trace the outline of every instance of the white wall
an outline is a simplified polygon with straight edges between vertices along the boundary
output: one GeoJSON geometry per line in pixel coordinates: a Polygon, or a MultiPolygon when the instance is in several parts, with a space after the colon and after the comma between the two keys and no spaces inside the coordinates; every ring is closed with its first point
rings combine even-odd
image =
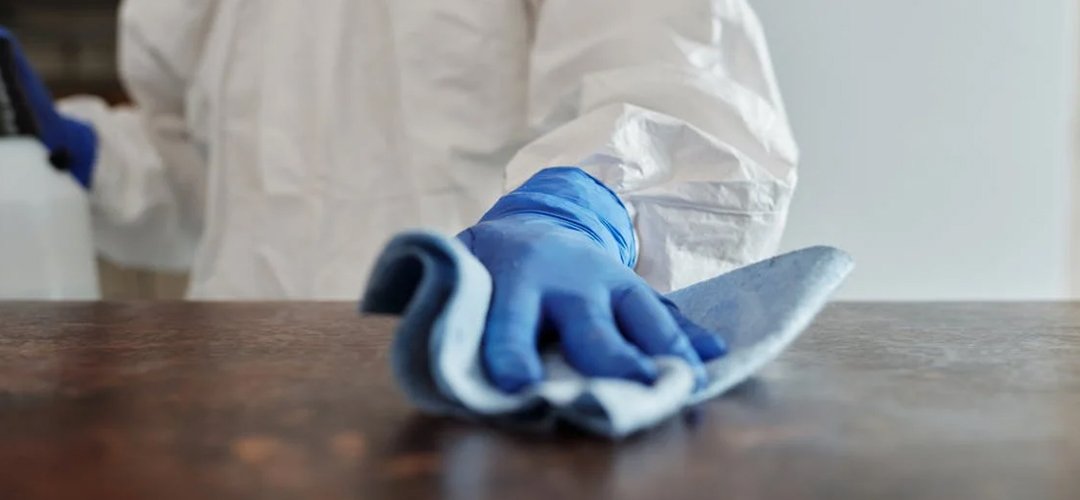
{"type": "Polygon", "coordinates": [[[1070,142],[1076,52],[1073,0],[751,0],[763,20],[803,157],[799,192],[793,205],[785,245],[788,249],[820,243],[837,245],[855,254],[859,266],[840,296],[849,299],[1018,299],[1063,297],[1068,293],[1070,142]]]}

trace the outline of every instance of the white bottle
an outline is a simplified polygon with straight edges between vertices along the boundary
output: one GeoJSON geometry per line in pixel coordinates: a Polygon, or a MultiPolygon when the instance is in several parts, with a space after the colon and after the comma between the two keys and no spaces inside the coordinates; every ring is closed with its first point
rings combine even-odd
{"type": "Polygon", "coordinates": [[[97,300],[100,296],[88,200],[84,191],[71,176],[52,167],[45,149],[34,137],[0,136],[0,299],[97,300]]]}

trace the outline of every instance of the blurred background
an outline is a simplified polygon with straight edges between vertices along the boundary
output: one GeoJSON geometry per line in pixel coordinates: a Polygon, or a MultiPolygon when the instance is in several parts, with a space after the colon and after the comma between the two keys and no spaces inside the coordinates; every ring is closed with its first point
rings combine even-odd
{"type": "MultiPolygon", "coordinates": [[[[1078,52],[1076,0],[831,0],[825,1],[751,0],[763,21],[795,131],[803,152],[800,189],[791,211],[785,249],[829,243],[854,253],[860,265],[839,298],[862,300],[1031,300],[1075,297],[1080,278],[1080,254],[1077,249],[1075,162],[1078,52]]],[[[125,98],[115,69],[115,29],[117,0],[0,0],[0,23],[12,27],[57,96],[91,92],[121,103],[125,98]]],[[[103,262],[102,277],[105,298],[181,298],[185,277],[118,269],[103,262]]]]}
{"type": "Polygon", "coordinates": [[[1077,219],[1072,204],[1079,191],[1073,186],[1077,66],[1076,0],[820,0],[814,1],[752,0],[763,20],[795,132],[803,152],[799,188],[791,211],[785,246],[791,248],[820,243],[836,244],[857,256],[858,267],[839,297],[852,299],[946,300],[950,299],[1021,300],[1074,297],[1077,256],[1070,256],[1077,219]]]}
{"type": "Polygon", "coordinates": [[[114,100],[123,100],[123,93],[116,77],[116,16],[119,0],[0,0],[0,23],[12,29],[24,45],[28,56],[56,94],[91,93],[102,95],[114,100]]]}

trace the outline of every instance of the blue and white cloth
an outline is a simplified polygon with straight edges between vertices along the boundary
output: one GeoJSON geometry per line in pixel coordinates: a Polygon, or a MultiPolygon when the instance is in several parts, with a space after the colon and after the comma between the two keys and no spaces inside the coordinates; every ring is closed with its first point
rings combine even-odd
{"type": "Polygon", "coordinates": [[[708,384],[696,391],[691,369],[677,358],[656,358],[662,374],[652,386],[626,380],[585,377],[569,366],[556,349],[544,352],[546,380],[515,395],[502,392],[488,381],[481,363],[481,342],[492,288],[490,275],[458,240],[430,232],[410,232],[399,235],[387,245],[377,263],[360,306],[363,312],[402,314],[392,348],[392,365],[396,380],[413,403],[427,413],[471,419],[493,420],[519,428],[545,430],[561,421],[599,435],[618,438],[652,427],[688,407],[719,395],[747,379],[782,352],[806,328],[854,266],[848,254],[828,246],[808,248],[753,264],[674,292],[668,296],[690,320],[722,335],[728,343],[729,354],[706,364],[708,384]]]}

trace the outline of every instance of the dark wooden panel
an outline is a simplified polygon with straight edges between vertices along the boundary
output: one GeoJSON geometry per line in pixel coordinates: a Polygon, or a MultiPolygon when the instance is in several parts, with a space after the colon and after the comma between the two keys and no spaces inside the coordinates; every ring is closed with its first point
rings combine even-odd
{"type": "Polygon", "coordinates": [[[1080,498],[1080,304],[847,304],[831,306],[798,344],[751,383],[648,434],[615,444],[566,433],[544,440],[416,415],[391,385],[386,360],[392,318],[356,318],[352,304],[274,304],[106,303],[98,304],[0,304],[0,498],[492,498],[660,498],[1080,498]]]}
{"type": "Polygon", "coordinates": [[[97,94],[112,103],[127,102],[127,97],[118,80],[117,61],[117,27],[119,1],[112,0],[0,0],[0,24],[11,31],[20,41],[30,62],[55,97],[59,98],[75,94],[97,94]]]}

